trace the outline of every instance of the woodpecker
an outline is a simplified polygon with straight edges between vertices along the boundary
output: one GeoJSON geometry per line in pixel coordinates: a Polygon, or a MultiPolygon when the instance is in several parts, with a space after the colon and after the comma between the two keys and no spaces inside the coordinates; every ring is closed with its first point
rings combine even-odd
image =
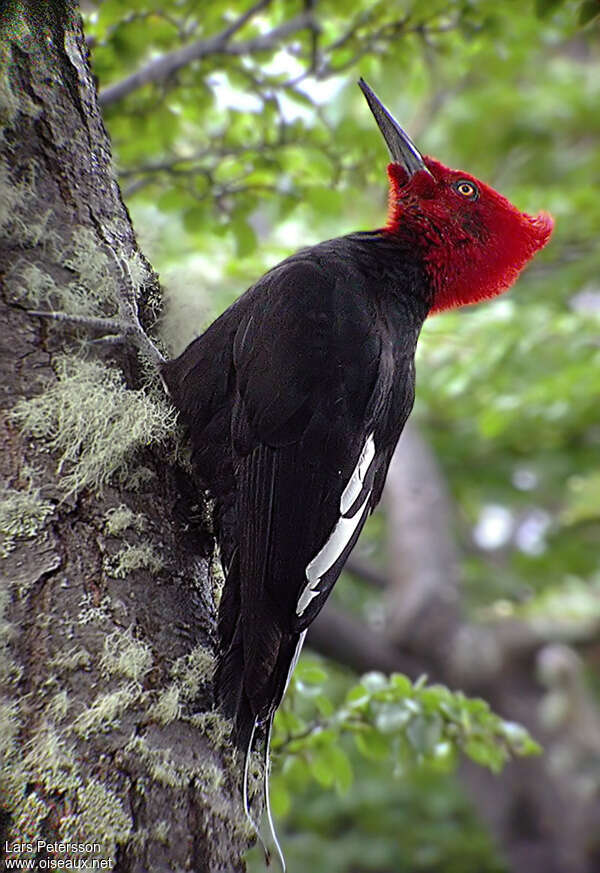
{"type": "Polygon", "coordinates": [[[234,740],[245,756],[243,795],[248,817],[248,761],[259,730],[265,740],[265,803],[275,844],[282,857],[272,824],[268,793],[268,752],[273,716],[284,695],[310,625],[324,605],[368,517],[380,499],[391,457],[413,405],[415,380],[414,357],[420,330],[427,315],[493,297],[510,286],[528,261],[548,242],[554,224],[549,214],[526,215],[490,187],[463,171],[452,170],[420,151],[362,78],[358,83],[389,149],[389,213],[385,226],[332,239],[299,251],[267,272],[176,359],[163,364],[162,374],[172,399],[188,427],[198,476],[216,499],[220,545],[226,579],[219,610],[220,653],[216,675],[216,695],[222,710],[234,720],[234,740]]]}

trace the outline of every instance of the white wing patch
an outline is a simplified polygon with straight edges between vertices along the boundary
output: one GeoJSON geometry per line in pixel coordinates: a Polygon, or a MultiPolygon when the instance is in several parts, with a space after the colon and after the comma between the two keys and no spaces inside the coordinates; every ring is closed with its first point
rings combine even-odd
{"type": "Polygon", "coordinates": [[[355,515],[351,518],[341,517],[336,524],[330,536],[324,546],[308,565],[306,569],[306,578],[309,580],[299,599],[296,611],[298,616],[302,615],[309,604],[321,592],[317,589],[321,579],[336,562],[342,554],[362,519],[370,494],[370,490],[355,515]]]}
{"type": "Polygon", "coordinates": [[[340,507],[341,514],[345,515],[357,499],[361,493],[364,481],[375,455],[374,433],[371,433],[367,439],[361,453],[356,467],[341,496],[340,507]]]}
{"type": "Polygon", "coordinates": [[[326,543],[308,565],[305,574],[308,581],[299,598],[296,610],[296,615],[301,616],[314,598],[321,593],[318,587],[322,578],[340,558],[362,520],[371,492],[367,493],[362,503],[351,518],[345,516],[359,497],[363,489],[364,481],[375,456],[374,432],[367,437],[356,466],[341,496],[340,503],[340,517],[326,543]]]}
{"type": "Polygon", "coordinates": [[[367,437],[356,466],[341,496],[340,503],[340,517],[326,543],[308,565],[305,574],[308,581],[299,598],[296,610],[297,615],[301,616],[313,599],[321,593],[318,587],[322,577],[326,574],[341,556],[356,530],[362,519],[371,491],[367,493],[361,505],[351,518],[345,517],[362,492],[365,479],[375,456],[374,432],[367,437]]]}

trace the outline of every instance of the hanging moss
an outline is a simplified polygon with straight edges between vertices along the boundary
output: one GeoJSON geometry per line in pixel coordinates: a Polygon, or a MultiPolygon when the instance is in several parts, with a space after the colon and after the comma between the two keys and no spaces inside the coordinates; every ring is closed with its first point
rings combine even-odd
{"type": "Polygon", "coordinates": [[[57,472],[62,475],[61,486],[67,496],[85,489],[99,490],[111,480],[127,486],[128,479],[134,470],[133,458],[140,449],[166,440],[175,429],[175,413],[160,396],[152,397],[145,390],[127,390],[121,371],[98,362],[63,356],[56,362],[58,381],[42,393],[30,399],[18,401],[11,416],[21,429],[39,439],[47,449],[60,455],[57,472]]]}
{"type": "Polygon", "coordinates": [[[54,511],[54,505],[50,502],[41,498],[39,490],[30,483],[25,490],[8,489],[0,489],[0,557],[5,558],[14,550],[19,540],[26,540],[34,538],[43,527],[54,511]]]}
{"type": "Polygon", "coordinates": [[[135,682],[131,682],[113,691],[99,695],[83,711],[74,722],[73,731],[86,740],[94,734],[108,732],[117,726],[122,715],[133,705],[141,701],[143,695],[140,685],[135,682]]]}
{"type": "Polygon", "coordinates": [[[132,628],[125,631],[117,630],[107,636],[104,642],[104,650],[99,663],[101,672],[107,677],[114,675],[123,676],[136,682],[140,682],[153,665],[153,656],[149,645],[134,638],[132,628]]]}
{"type": "Polygon", "coordinates": [[[174,683],[162,691],[155,702],[148,709],[148,716],[156,723],[164,726],[176,720],[180,717],[182,710],[180,689],[174,683]]]}
{"type": "Polygon", "coordinates": [[[95,843],[100,845],[99,855],[104,859],[112,858],[114,863],[118,843],[124,842],[131,833],[133,824],[130,813],[124,809],[123,805],[115,793],[95,779],[90,779],[87,783],[78,788],[76,798],[76,810],[73,815],[66,816],[61,820],[60,831],[62,841],[89,843],[91,834],[95,843]]]}
{"type": "Polygon", "coordinates": [[[138,569],[146,569],[155,574],[163,568],[164,562],[150,543],[134,544],[125,543],[123,547],[113,556],[108,556],[104,559],[103,566],[106,573],[113,578],[123,579],[131,572],[138,569]]]}
{"type": "Polygon", "coordinates": [[[198,645],[188,654],[177,659],[174,663],[170,672],[175,684],[179,690],[182,698],[186,700],[192,700],[196,697],[201,686],[211,681],[215,665],[214,654],[205,647],[198,645]]]}
{"type": "Polygon", "coordinates": [[[123,503],[117,507],[113,507],[107,510],[104,516],[105,520],[105,529],[108,535],[116,537],[129,528],[133,528],[136,532],[140,533],[145,530],[147,522],[145,516],[140,513],[135,513],[123,503]]]}

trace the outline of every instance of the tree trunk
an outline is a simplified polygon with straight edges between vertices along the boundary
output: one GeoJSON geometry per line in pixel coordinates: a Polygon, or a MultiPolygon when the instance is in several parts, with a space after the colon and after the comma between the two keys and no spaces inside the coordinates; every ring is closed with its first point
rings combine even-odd
{"type": "Polygon", "coordinates": [[[75,2],[30,2],[3,3],[0,49],[0,254],[2,388],[6,410],[1,423],[3,488],[0,497],[2,647],[0,651],[0,793],[2,845],[10,857],[98,858],[117,871],[239,871],[250,838],[238,798],[239,762],[228,749],[228,725],[211,708],[211,677],[215,640],[215,603],[221,574],[210,536],[202,531],[205,508],[186,505],[180,494],[194,491],[188,475],[176,459],[177,434],[171,409],[130,350],[118,343],[90,344],[88,334],[28,314],[27,309],[59,309],[72,315],[111,316],[134,304],[146,326],[157,318],[160,300],[157,278],[140,253],[111,168],[110,144],[101,118],[75,2]],[[45,847],[39,842],[84,843],[85,847],[45,847]]]}

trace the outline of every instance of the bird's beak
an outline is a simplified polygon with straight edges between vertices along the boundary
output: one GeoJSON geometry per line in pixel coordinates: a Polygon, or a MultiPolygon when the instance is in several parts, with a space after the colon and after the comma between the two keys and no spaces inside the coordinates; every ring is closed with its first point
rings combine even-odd
{"type": "Polygon", "coordinates": [[[401,165],[411,177],[420,171],[424,171],[431,175],[419,151],[410,138],[377,97],[364,80],[360,77],[358,84],[364,95],[390,151],[392,161],[401,165]]]}

